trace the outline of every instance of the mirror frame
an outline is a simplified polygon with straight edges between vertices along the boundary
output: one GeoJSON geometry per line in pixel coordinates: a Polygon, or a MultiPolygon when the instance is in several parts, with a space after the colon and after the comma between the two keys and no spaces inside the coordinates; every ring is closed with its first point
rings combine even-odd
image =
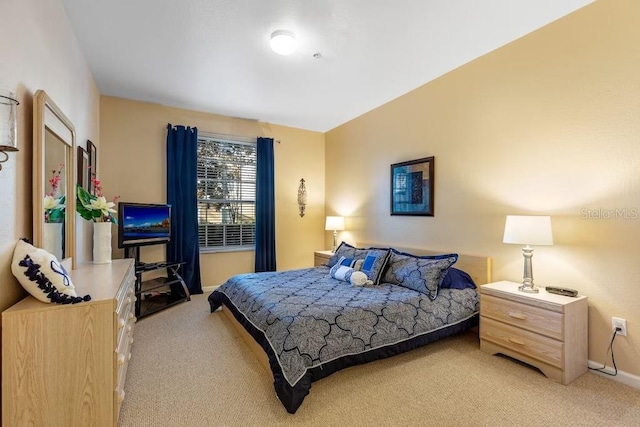
{"type": "Polygon", "coordinates": [[[75,162],[76,142],[75,129],[72,123],[47,94],[44,90],[39,90],[35,93],[33,131],[33,242],[36,247],[42,247],[43,241],[44,208],[43,203],[46,190],[47,177],[45,169],[45,140],[46,128],[67,145],[64,170],[66,198],[65,219],[65,259],[64,264],[68,264],[70,259],[72,269],[76,269],[75,238],[76,198],[75,187],[76,182],[75,177],[76,166],[75,162]]]}

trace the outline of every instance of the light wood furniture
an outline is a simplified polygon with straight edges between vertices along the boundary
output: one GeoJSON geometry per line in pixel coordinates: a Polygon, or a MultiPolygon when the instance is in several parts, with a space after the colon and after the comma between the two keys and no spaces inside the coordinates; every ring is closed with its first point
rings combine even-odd
{"type": "Polygon", "coordinates": [[[79,296],[91,295],[91,301],[70,305],[46,304],[29,296],[2,313],[2,426],[116,426],[124,392],[125,377],[133,340],[134,314],[134,261],[130,259],[114,260],[111,264],[83,265],[69,273],[79,296]]]}
{"type": "Polygon", "coordinates": [[[323,250],[321,251],[315,251],[314,254],[314,266],[317,266],[326,265],[333,254],[333,252],[329,250],[323,250]]]}
{"type": "Polygon", "coordinates": [[[547,377],[566,385],[587,371],[588,367],[588,304],[586,296],[569,297],[548,293],[541,287],[539,293],[525,293],[517,290],[519,283],[503,281],[481,286],[480,321],[480,344],[483,351],[493,354],[500,353],[522,361],[540,369],[547,377]]]}

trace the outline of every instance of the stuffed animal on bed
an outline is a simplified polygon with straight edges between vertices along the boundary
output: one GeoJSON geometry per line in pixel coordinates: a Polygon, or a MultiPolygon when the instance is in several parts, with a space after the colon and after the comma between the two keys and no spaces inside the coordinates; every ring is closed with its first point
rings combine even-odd
{"type": "Polygon", "coordinates": [[[355,263],[355,261],[341,257],[340,261],[330,269],[330,276],[335,279],[347,282],[355,286],[371,285],[373,283],[363,271],[359,271],[352,267],[355,263]]]}
{"type": "Polygon", "coordinates": [[[361,271],[355,271],[351,274],[350,279],[350,283],[355,286],[359,286],[370,285],[374,283],[372,281],[368,279],[367,275],[361,271]]]}

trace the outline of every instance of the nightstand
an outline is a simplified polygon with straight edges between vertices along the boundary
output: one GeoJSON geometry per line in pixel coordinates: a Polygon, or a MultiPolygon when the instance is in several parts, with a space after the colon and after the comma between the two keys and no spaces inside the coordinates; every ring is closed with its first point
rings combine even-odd
{"type": "Polygon", "coordinates": [[[332,251],[328,250],[325,250],[321,251],[315,251],[314,254],[314,266],[317,266],[326,265],[331,257],[334,253],[332,251]]]}
{"type": "Polygon", "coordinates": [[[541,370],[548,377],[565,385],[588,371],[588,305],[586,296],[569,297],[548,293],[544,288],[540,288],[539,293],[524,293],[518,290],[519,283],[501,281],[480,286],[480,345],[482,351],[493,354],[500,353],[522,361],[541,370]]]}

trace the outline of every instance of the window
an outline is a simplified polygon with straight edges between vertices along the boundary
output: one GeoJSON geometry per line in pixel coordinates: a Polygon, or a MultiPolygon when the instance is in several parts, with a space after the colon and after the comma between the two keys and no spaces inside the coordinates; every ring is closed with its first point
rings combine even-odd
{"type": "Polygon", "coordinates": [[[198,137],[197,187],[199,244],[202,252],[255,249],[255,206],[256,184],[256,144],[252,143],[205,137],[198,137]]]}

